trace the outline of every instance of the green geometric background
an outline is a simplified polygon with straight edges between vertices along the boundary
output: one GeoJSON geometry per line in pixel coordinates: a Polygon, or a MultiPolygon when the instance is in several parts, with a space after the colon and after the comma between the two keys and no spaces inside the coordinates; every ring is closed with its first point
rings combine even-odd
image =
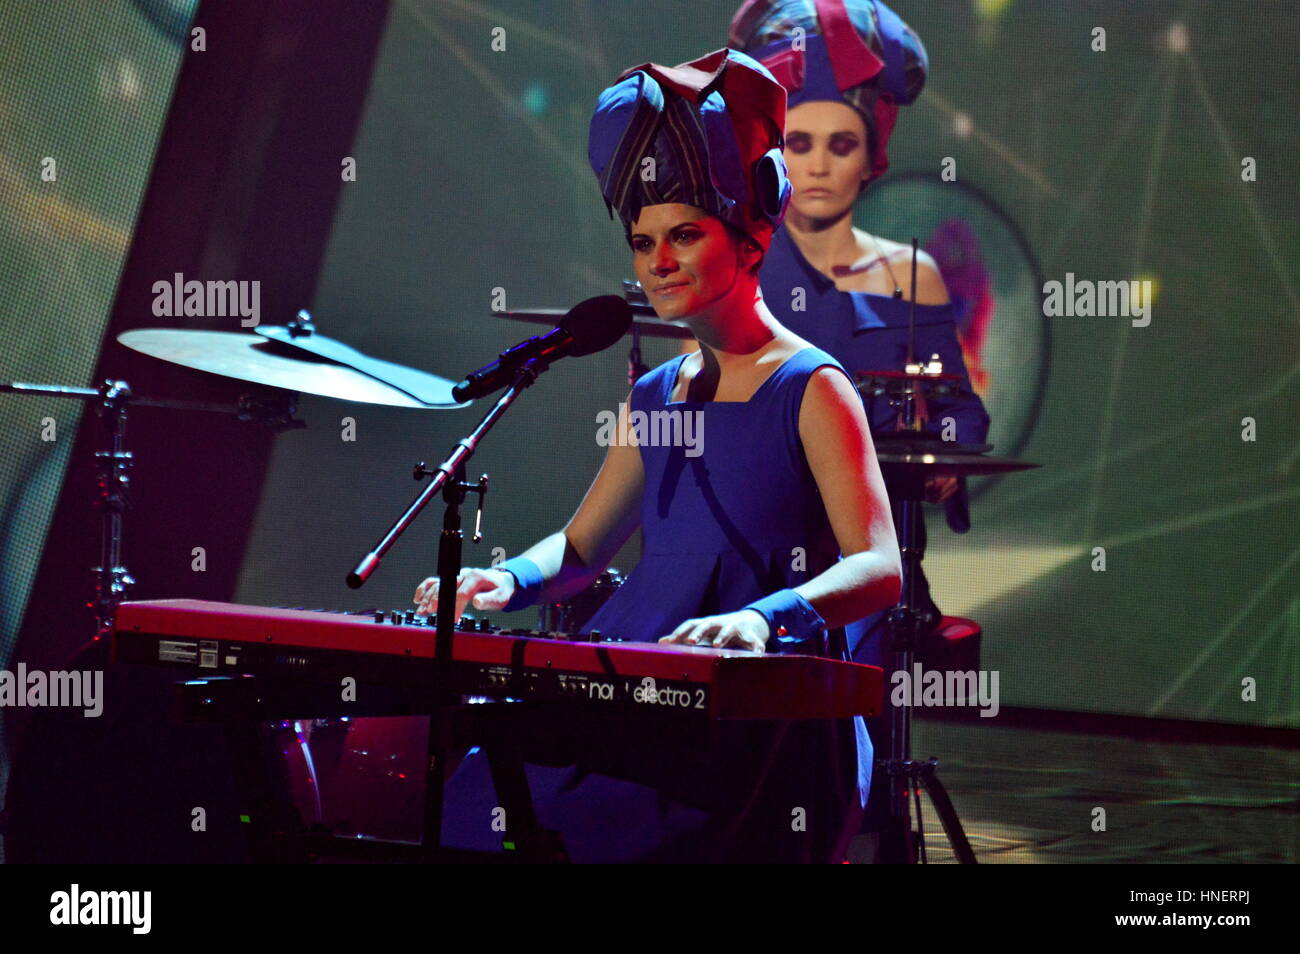
{"type": "MultiPolygon", "coordinates": [[[[1036,426],[1019,455],[1044,467],[988,485],[976,500],[972,533],[957,538],[934,520],[927,566],[940,606],[984,625],[984,667],[1001,671],[1002,704],[1295,727],[1300,602],[1298,364],[1300,221],[1296,187],[1300,70],[1293,48],[1300,21],[1293,2],[1056,3],[1045,0],[898,0],[892,5],[924,38],[932,68],[922,99],[903,112],[891,144],[891,175],[938,172],[945,156],[955,159],[959,181],[985,192],[1022,230],[1046,278],[1153,279],[1157,286],[1150,327],[1104,318],[1050,318],[1051,355],[1036,426]],[[1240,701],[1244,677],[1258,681],[1258,702],[1240,701]],[[1257,181],[1240,180],[1244,156],[1256,159],[1257,181]],[[1169,50],[1173,24],[1189,41],[1183,53],[1169,50]],[[1242,442],[1242,418],[1256,420],[1257,440],[1242,442]],[[1096,546],[1107,550],[1106,572],[1090,569],[1096,546]],[[1091,50],[1094,27],[1106,29],[1106,52],[1091,50]]],[[[455,377],[534,331],[488,314],[494,288],[504,288],[508,307],[563,306],[613,291],[632,269],[618,224],[608,219],[585,158],[587,122],[597,93],[628,65],[683,62],[723,45],[733,4],[713,2],[397,0],[393,7],[356,147],[358,179],[346,186],[313,309],[321,331],[374,355],[455,377]],[[493,28],[505,29],[506,50],[492,50],[493,28]]],[[[49,5],[6,0],[0,96],[0,306],[6,345],[0,377],[87,383],[180,55],[126,3],[49,5]],[[81,160],[79,176],[62,175],[58,195],[95,215],[69,218],[35,202],[22,172],[53,149],[81,160]]],[[[441,458],[487,408],[427,412],[361,407],[306,396],[300,407],[311,427],[279,437],[237,597],[245,602],[346,608],[407,606],[416,582],[433,571],[439,513],[431,507],[359,595],[342,578],[414,494],[410,463],[441,458]],[[340,440],[343,416],[357,419],[357,441],[340,440]]],[[[467,562],[488,564],[495,546],[513,555],[569,518],[601,460],[595,418],[627,395],[623,347],[555,366],[492,433],[470,468],[492,474],[483,545],[466,548],[467,562]]],[[[4,660],[18,623],[69,443],[39,449],[25,435],[46,412],[70,435],[72,407],[43,408],[4,401],[4,513],[25,515],[4,537],[4,660]],[[21,475],[44,467],[39,485],[21,475]]],[[[921,215],[886,178],[861,206],[858,225],[905,242],[921,215]]],[[[1019,352],[994,326],[995,381],[1019,352]]],[[[648,342],[645,359],[652,367],[675,353],[671,343],[648,342]]],[[[626,572],[636,560],[634,540],[615,561],[626,572]]],[[[132,519],[166,519],[138,500],[132,519]]]]}
{"type": "MultiPolygon", "coordinates": [[[[89,386],[181,60],[181,52],[129,2],[47,3],[36,0],[0,0],[0,380],[89,386]]],[[[82,416],[79,401],[0,395],[0,668],[7,670],[82,416]]],[[[86,573],[78,580],[88,600],[93,593],[90,568],[97,560],[96,529],[86,535],[86,573]]],[[[4,714],[0,711],[0,800],[8,784],[4,714]]],[[[94,622],[81,604],[68,607],[67,619],[89,635],[94,622]]],[[[174,6],[174,22],[183,27],[189,12],[174,6]]]]}
{"type": "MultiPolygon", "coordinates": [[[[1300,496],[1297,408],[1297,97],[1294,6],[1278,3],[899,2],[894,6],[927,43],[932,73],[920,102],[904,111],[891,144],[892,172],[938,173],[944,156],[956,159],[958,179],[986,192],[1023,231],[1047,278],[1153,279],[1157,284],[1150,326],[1135,329],[1123,318],[1052,318],[1050,368],[1036,427],[1020,455],[1044,467],[998,481],[976,500],[973,531],[962,538],[936,528],[927,564],[941,607],[977,619],[985,629],[983,666],[1001,671],[1002,704],[1276,725],[1300,725],[1295,698],[1300,496]],[[1169,28],[1183,23],[1188,51],[1169,51],[1169,28]],[[1241,182],[1241,157],[1256,158],[1258,181],[1241,182]],[[1242,678],[1257,680],[1258,702],[1241,702],[1242,678]],[[1240,440],[1244,416],[1256,419],[1257,441],[1240,440]],[[1106,548],[1106,572],[1090,569],[1096,546],[1106,548]],[[1106,29],[1106,52],[1090,49],[1096,26],[1106,29]]],[[[395,5],[357,147],[358,181],[347,185],[315,309],[323,328],[366,350],[454,377],[532,331],[488,315],[492,288],[505,288],[508,308],[564,305],[614,291],[631,268],[618,224],[609,221],[585,160],[586,125],[597,93],[624,68],[648,60],[675,64],[724,45],[731,3],[471,3],[406,0],[395,5]],[[505,28],[506,50],[492,51],[493,28],[505,28]]],[[[442,456],[482,410],[429,413],[358,409],[358,442],[340,442],[338,418],[354,411],[324,400],[307,402],[310,430],[282,436],[245,566],[242,599],[341,607],[358,605],[341,578],[413,493],[403,474],[414,458],[442,456]]],[[[513,555],[565,522],[600,463],[594,417],[625,397],[622,347],[556,366],[493,432],[471,468],[492,473],[485,542],[466,559],[484,565],[495,546],[513,555]]],[[[366,604],[405,607],[416,582],[433,571],[438,514],[430,511],[392,554],[364,593],[366,604]]],[[[864,201],[858,224],[906,241],[910,210],[891,207],[868,221],[864,201]]],[[[646,361],[665,361],[674,348],[652,342],[646,361]]],[[[626,571],[636,559],[634,544],[615,563],[626,571]]]]}

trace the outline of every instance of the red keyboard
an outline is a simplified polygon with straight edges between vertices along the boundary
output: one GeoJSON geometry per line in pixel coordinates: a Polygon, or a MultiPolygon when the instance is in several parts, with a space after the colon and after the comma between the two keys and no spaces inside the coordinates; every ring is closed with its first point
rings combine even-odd
{"type": "MultiPolygon", "coordinates": [[[[456,632],[446,684],[456,693],[533,701],[552,701],[714,719],[818,719],[878,714],[882,702],[883,674],[880,668],[812,656],[766,655],[699,647],[671,648],[656,643],[584,641],[497,632],[456,632]]],[[[419,694],[433,686],[435,634],[431,620],[414,625],[379,621],[376,616],[261,607],[196,600],[176,599],[122,603],[117,611],[112,657],[118,662],[171,666],[200,676],[264,676],[280,684],[315,684],[336,691],[342,679],[419,694]]]]}

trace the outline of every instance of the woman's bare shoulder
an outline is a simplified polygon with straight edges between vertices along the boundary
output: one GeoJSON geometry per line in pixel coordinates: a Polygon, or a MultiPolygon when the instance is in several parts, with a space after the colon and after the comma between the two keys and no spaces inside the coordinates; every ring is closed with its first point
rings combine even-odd
{"type": "MultiPolygon", "coordinates": [[[[893,265],[899,260],[910,262],[911,254],[911,242],[900,242],[854,227],[853,232],[864,258],[883,256],[893,265]]],[[[917,258],[919,267],[926,267],[938,271],[938,267],[932,256],[923,249],[918,248],[917,258]]]]}
{"type": "MultiPolygon", "coordinates": [[[[910,265],[912,252],[910,243],[903,243],[877,236],[855,227],[854,235],[863,254],[862,265],[883,257],[907,298],[911,288],[911,270],[910,265]]],[[[945,284],[937,264],[931,255],[922,249],[917,250],[917,303],[922,304],[942,305],[949,301],[945,284]]],[[[869,286],[845,290],[874,291],[869,286]]],[[[885,265],[878,265],[872,272],[885,270],[885,265]]],[[[864,277],[872,273],[863,272],[864,277]]]]}

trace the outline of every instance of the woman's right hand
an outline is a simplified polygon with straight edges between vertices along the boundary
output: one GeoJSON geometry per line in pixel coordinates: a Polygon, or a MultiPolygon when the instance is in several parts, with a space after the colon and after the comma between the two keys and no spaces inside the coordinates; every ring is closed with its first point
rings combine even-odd
{"type": "MultiPolygon", "coordinates": [[[[495,569],[463,568],[458,575],[455,619],[459,620],[468,604],[479,610],[496,611],[502,610],[513,596],[517,584],[514,575],[505,570],[495,569]]],[[[417,587],[413,601],[417,606],[417,615],[436,615],[438,604],[439,577],[428,577],[417,587]]]]}

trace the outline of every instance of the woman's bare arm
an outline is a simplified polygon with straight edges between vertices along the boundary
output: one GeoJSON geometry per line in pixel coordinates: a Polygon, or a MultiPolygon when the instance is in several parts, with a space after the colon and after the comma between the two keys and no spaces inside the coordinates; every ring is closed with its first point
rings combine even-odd
{"type": "Polygon", "coordinates": [[[830,627],[844,625],[896,604],[901,590],[901,566],[898,546],[885,488],[860,397],[845,375],[830,367],[819,369],[808,381],[800,411],[799,430],[806,455],[844,559],[794,590],[810,602],[830,627]]]}
{"type": "MultiPolygon", "coordinates": [[[[608,449],[604,463],[576,512],[562,532],[553,535],[521,555],[538,564],[547,582],[543,591],[543,600],[553,601],[583,590],[605,569],[639,524],[641,500],[644,488],[644,472],[639,449],[635,446],[616,444],[608,449]]],[[[618,422],[619,434],[630,434],[627,418],[629,403],[622,405],[618,422]]]]}

